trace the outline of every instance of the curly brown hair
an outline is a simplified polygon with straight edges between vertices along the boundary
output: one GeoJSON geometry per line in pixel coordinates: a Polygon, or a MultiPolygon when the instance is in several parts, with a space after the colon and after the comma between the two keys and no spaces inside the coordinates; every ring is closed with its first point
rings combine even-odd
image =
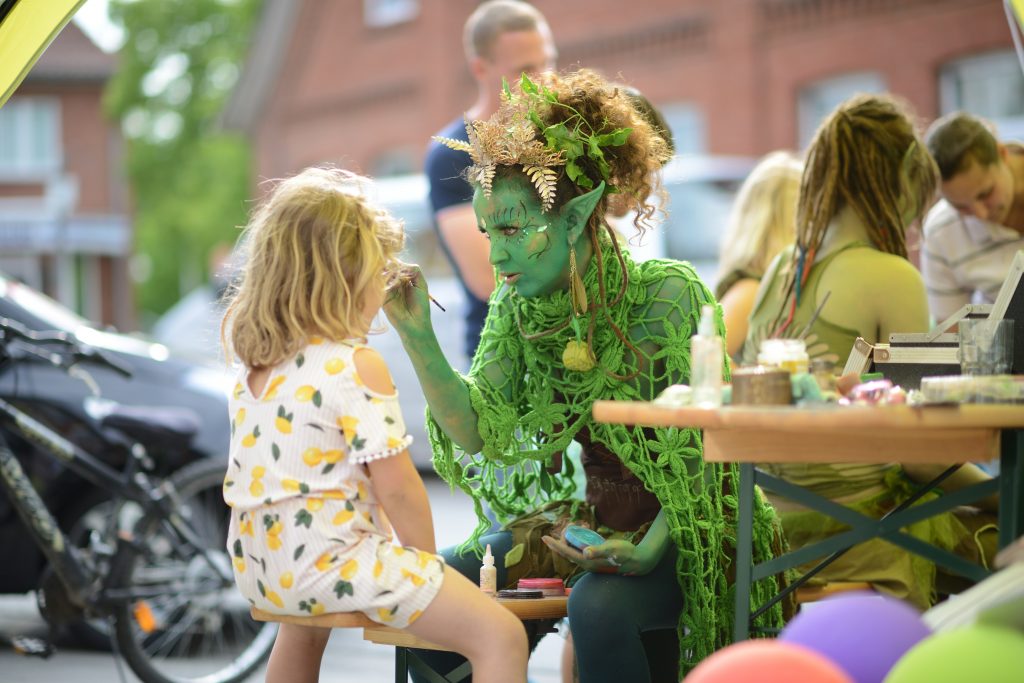
{"type": "MultiPolygon", "coordinates": [[[[636,226],[641,232],[650,226],[650,222],[658,207],[649,200],[661,191],[660,170],[672,155],[671,149],[665,138],[637,108],[628,90],[607,80],[595,71],[583,69],[563,74],[549,72],[538,76],[534,79],[539,87],[545,87],[556,93],[559,106],[544,107],[537,112],[544,127],[566,122],[578,113],[595,136],[623,128],[631,130],[624,145],[603,147],[602,152],[610,170],[606,191],[594,209],[588,229],[596,234],[602,230],[611,194],[618,195],[616,200],[622,210],[637,210],[636,226]]],[[[554,208],[559,209],[573,197],[584,194],[589,190],[572,181],[562,168],[559,178],[554,208]]],[[[595,182],[601,179],[597,161],[586,154],[575,160],[585,174],[595,182]]]]}

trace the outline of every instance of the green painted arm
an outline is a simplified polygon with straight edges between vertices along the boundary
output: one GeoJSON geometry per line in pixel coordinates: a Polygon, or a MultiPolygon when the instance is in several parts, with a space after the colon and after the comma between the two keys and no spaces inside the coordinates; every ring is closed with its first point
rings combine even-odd
{"type": "Polygon", "coordinates": [[[457,372],[450,365],[441,348],[431,323],[426,283],[417,267],[415,280],[391,293],[383,307],[389,320],[395,328],[410,359],[434,419],[453,442],[468,453],[478,452],[483,446],[477,427],[477,415],[471,404],[467,386],[457,372]]]}

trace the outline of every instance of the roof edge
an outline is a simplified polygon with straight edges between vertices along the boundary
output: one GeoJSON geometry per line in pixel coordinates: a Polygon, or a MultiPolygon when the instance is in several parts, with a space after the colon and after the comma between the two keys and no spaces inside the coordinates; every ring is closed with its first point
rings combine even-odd
{"type": "Polygon", "coordinates": [[[221,113],[220,124],[223,128],[251,133],[270,93],[283,65],[283,57],[291,41],[295,24],[303,3],[298,0],[286,2],[265,2],[241,75],[221,113]]]}

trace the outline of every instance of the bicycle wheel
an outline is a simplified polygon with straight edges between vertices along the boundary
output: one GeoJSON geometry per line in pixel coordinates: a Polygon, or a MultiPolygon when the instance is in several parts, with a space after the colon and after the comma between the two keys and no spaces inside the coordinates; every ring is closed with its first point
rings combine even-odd
{"type": "Polygon", "coordinates": [[[222,499],[223,465],[210,461],[194,462],[171,477],[182,504],[176,509],[201,539],[216,568],[203,555],[182,553],[182,544],[162,527],[160,519],[144,518],[137,524],[134,537],[143,541],[139,547],[127,548],[116,555],[112,569],[112,586],[140,597],[122,602],[115,610],[115,638],[125,660],[140,679],[147,683],[231,683],[245,679],[264,661],[274,642],[278,625],[255,622],[250,618],[248,602],[236,589],[226,548],[228,509],[222,499]]]}

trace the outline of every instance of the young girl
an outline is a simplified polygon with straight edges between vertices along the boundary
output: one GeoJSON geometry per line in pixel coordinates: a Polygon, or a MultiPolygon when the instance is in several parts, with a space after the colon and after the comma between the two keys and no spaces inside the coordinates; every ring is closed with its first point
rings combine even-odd
{"type": "MultiPolygon", "coordinates": [[[[249,252],[242,279],[229,306],[222,329],[224,347],[243,363],[230,403],[232,435],[224,498],[232,510],[228,542],[238,588],[256,608],[279,614],[301,615],[361,611],[372,620],[409,631],[467,656],[479,681],[525,681],[527,649],[524,629],[516,617],[480,592],[479,588],[447,566],[437,554],[427,493],[412,463],[395,388],[381,356],[363,344],[382,303],[404,239],[401,227],[354,192],[360,178],[338,169],[312,168],[279,183],[245,228],[249,252]],[[393,543],[388,518],[401,541],[393,543]]],[[[316,681],[330,629],[282,625],[271,655],[266,681],[316,681]]]]}

